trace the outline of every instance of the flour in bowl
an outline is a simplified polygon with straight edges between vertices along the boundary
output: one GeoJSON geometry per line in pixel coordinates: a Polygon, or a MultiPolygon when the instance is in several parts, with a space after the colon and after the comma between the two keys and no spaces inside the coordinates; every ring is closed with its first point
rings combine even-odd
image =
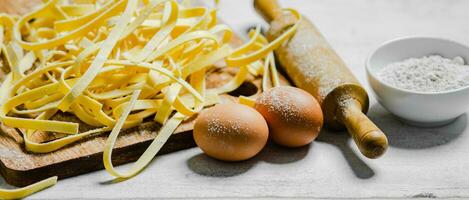
{"type": "Polygon", "coordinates": [[[456,57],[452,59],[445,58],[438,55],[433,55],[420,58],[410,58],[400,62],[392,63],[386,66],[379,71],[378,74],[379,79],[390,85],[398,88],[421,92],[441,92],[461,88],[469,85],[469,65],[464,65],[464,60],[460,57],[456,57]]]}

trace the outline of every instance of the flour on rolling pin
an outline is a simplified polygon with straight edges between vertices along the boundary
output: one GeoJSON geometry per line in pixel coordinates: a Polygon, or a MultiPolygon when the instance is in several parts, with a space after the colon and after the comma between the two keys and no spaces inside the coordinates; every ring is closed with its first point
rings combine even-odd
{"type": "MultiPolygon", "coordinates": [[[[298,29],[295,34],[288,42],[283,44],[281,48],[277,49],[277,55],[282,60],[291,60],[296,62],[290,64],[296,66],[293,68],[286,68],[287,73],[297,87],[304,89],[309,92],[321,102],[336,86],[349,83],[355,84],[359,84],[358,80],[354,77],[352,72],[346,66],[346,65],[333,49],[317,28],[313,24],[303,19],[300,23],[301,29],[298,29]],[[318,87],[310,87],[313,85],[318,87]]],[[[285,14],[283,18],[279,18],[271,22],[270,29],[267,36],[271,39],[282,33],[283,28],[287,27],[297,21],[292,15],[285,14]]]]}

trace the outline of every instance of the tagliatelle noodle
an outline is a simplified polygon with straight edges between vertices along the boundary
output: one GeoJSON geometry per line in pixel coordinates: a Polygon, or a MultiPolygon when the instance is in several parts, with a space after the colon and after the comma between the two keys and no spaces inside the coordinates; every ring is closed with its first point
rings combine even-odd
{"type": "Polygon", "coordinates": [[[61,101],[57,107],[63,111],[67,111],[69,107],[74,101],[77,97],[81,95],[98,73],[100,68],[103,66],[109,55],[118,41],[119,37],[123,33],[125,28],[131,28],[126,26],[130,23],[131,16],[133,15],[137,7],[138,0],[129,0],[126,9],[120,17],[118,23],[113,27],[108,36],[100,46],[100,50],[86,72],[79,80],[76,85],[74,85],[61,101]]]}
{"type": "MultiPolygon", "coordinates": [[[[216,9],[190,6],[189,0],[180,4],[175,0],[142,0],[77,1],[73,3],[57,0],[50,0],[36,10],[18,18],[0,14],[0,57],[6,64],[2,69],[8,73],[3,82],[0,93],[0,119],[3,124],[15,128],[22,133],[26,150],[33,153],[45,153],[57,150],[82,139],[110,132],[104,150],[103,160],[106,170],[118,179],[132,178],[145,168],[180,124],[186,119],[198,113],[205,107],[219,102],[218,95],[235,90],[246,80],[249,74],[262,77],[262,90],[280,85],[272,51],[292,35],[299,24],[294,25],[270,44],[260,33],[260,28],[249,33],[250,41],[234,50],[229,43],[234,33],[227,25],[217,23],[216,9]],[[112,164],[112,150],[121,130],[137,126],[152,115],[154,120],[162,125],[157,137],[128,172],[118,172],[112,164]],[[207,73],[211,73],[215,63],[223,59],[228,67],[238,68],[237,74],[222,87],[207,89],[205,81],[207,73]],[[68,119],[55,120],[64,112],[69,113],[79,119],[80,123],[68,119]],[[35,138],[40,135],[54,133],[54,139],[43,142],[35,138]],[[93,127],[83,132],[79,132],[81,122],[93,127]]],[[[53,177],[27,187],[14,190],[0,190],[0,198],[20,198],[55,184],[58,177],[53,177]]],[[[241,97],[240,101],[250,105],[253,101],[249,97],[241,97]]],[[[293,13],[300,21],[301,16],[295,10],[286,10],[293,13]]]]}
{"type": "Polygon", "coordinates": [[[55,185],[57,182],[58,177],[55,176],[41,181],[31,185],[21,188],[8,190],[4,189],[0,189],[0,199],[21,199],[46,188],[55,185]]]}

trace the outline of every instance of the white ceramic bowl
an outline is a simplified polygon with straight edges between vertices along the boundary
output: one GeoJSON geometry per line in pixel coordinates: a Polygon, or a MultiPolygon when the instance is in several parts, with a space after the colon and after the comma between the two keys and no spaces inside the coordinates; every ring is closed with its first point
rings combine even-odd
{"type": "Polygon", "coordinates": [[[419,58],[424,56],[433,55],[440,55],[447,58],[453,58],[457,56],[464,58],[466,66],[469,61],[469,47],[465,45],[449,40],[439,38],[421,37],[406,37],[389,41],[383,44],[370,54],[366,62],[366,69],[369,83],[379,103],[396,116],[406,122],[413,125],[427,127],[432,127],[444,125],[451,122],[464,113],[469,110],[469,87],[462,88],[443,92],[431,93],[418,92],[397,88],[385,83],[378,79],[377,72],[388,64],[400,61],[413,57],[419,58]]]}

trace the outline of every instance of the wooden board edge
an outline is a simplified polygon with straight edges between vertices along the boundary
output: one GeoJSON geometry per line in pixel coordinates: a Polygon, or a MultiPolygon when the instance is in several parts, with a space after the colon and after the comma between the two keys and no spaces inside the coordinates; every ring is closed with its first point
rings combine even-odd
{"type": "MultiPolygon", "coordinates": [[[[99,152],[91,155],[74,159],[68,160],[43,167],[26,170],[16,170],[5,166],[4,163],[0,162],[0,173],[4,178],[5,182],[13,186],[22,187],[53,176],[57,176],[61,179],[80,175],[94,171],[105,169],[102,160],[103,153],[99,152]],[[65,169],[63,170],[55,170],[57,169],[65,169]]],[[[153,140],[149,140],[129,146],[125,146],[121,148],[115,148],[112,159],[115,166],[120,165],[136,161],[147,148],[153,140]]],[[[182,133],[174,134],[162,148],[158,155],[168,154],[173,152],[191,148],[196,146],[192,136],[192,131],[187,131],[182,133]]]]}

